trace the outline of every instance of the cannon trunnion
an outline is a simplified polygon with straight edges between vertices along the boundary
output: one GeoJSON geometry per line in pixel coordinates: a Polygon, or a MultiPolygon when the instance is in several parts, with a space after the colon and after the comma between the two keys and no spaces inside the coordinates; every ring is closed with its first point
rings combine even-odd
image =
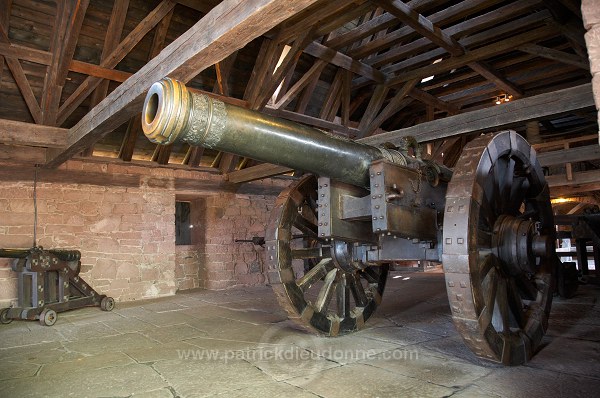
{"type": "Polygon", "coordinates": [[[147,95],[142,118],[143,130],[149,139],[162,145],[182,141],[313,173],[290,185],[277,199],[266,233],[268,277],[280,304],[298,324],[328,335],[350,333],[363,327],[381,301],[390,264],[402,260],[443,261],[449,301],[454,322],[467,345],[480,357],[510,365],[524,363],[535,353],[546,330],[552,295],[552,277],[557,259],[554,252],[554,231],[548,189],[534,151],[522,137],[510,131],[480,136],[468,144],[453,172],[441,165],[421,159],[416,141],[407,139],[405,148],[395,149],[374,147],[324,133],[318,130],[234,106],[190,91],[180,82],[166,78],[154,84],[147,95]]]}

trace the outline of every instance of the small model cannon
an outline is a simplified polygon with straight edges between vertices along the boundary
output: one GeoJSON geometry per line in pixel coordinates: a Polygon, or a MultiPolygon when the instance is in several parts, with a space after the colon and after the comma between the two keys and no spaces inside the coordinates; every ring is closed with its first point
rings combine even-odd
{"type": "Polygon", "coordinates": [[[547,328],[552,296],[552,278],[556,263],[553,217],[548,188],[534,150],[522,137],[511,131],[479,136],[467,145],[453,172],[441,165],[420,158],[417,143],[410,139],[401,150],[375,147],[330,135],[311,128],[224,103],[201,94],[192,93],[180,82],[167,78],[153,84],[145,100],[142,121],[144,133],[153,143],[168,144],[181,141],[313,173],[292,184],[277,199],[266,233],[268,276],[279,302],[297,323],[327,335],[338,335],[353,332],[363,327],[381,301],[390,264],[400,260],[442,261],[454,324],[471,350],[480,357],[510,365],[525,363],[535,353],[547,328]],[[408,154],[411,147],[416,156],[408,154]]]}
{"type": "Polygon", "coordinates": [[[18,302],[16,307],[6,308],[0,312],[0,323],[9,323],[14,319],[38,320],[42,325],[53,326],[57,319],[57,312],[88,306],[100,306],[103,311],[110,311],[115,307],[113,298],[99,294],[79,276],[81,252],[74,250],[45,250],[40,247],[34,247],[30,249],[0,249],[0,258],[13,258],[12,268],[18,275],[18,302]]]}

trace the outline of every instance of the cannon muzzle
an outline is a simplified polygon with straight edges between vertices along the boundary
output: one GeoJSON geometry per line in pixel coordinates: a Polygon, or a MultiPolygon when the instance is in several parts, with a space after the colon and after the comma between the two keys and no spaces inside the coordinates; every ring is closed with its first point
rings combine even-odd
{"type": "Polygon", "coordinates": [[[152,85],[145,99],[142,118],[143,132],[153,142],[164,145],[176,142],[185,142],[191,145],[201,146],[291,168],[305,171],[355,185],[369,187],[369,167],[373,160],[386,158],[395,163],[401,155],[395,151],[371,146],[328,134],[319,130],[289,121],[273,117],[240,107],[228,104],[200,93],[192,92],[180,82],[166,77],[152,85]]]}

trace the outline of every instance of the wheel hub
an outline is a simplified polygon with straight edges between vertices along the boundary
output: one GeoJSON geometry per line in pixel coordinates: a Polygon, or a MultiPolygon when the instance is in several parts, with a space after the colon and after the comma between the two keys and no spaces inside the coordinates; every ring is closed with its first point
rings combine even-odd
{"type": "Polygon", "coordinates": [[[331,253],[333,261],[336,267],[344,271],[349,272],[353,272],[365,269],[368,265],[359,260],[356,260],[356,256],[354,252],[354,247],[353,243],[343,241],[339,241],[335,240],[337,241],[333,241],[332,249],[332,253],[331,253]]]}
{"type": "Polygon", "coordinates": [[[522,273],[533,274],[537,271],[537,265],[536,257],[549,257],[549,251],[551,247],[550,237],[539,233],[539,223],[531,220],[525,220],[515,217],[504,215],[500,215],[494,225],[492,245],[495,250],[496,254],[502,261],[505,266],[505,271],[509,274],[514,276],[522,273]]]}

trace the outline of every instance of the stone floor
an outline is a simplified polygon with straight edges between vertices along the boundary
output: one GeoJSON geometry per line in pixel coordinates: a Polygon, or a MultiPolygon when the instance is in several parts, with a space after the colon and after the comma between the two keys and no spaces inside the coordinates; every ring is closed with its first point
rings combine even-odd
{"type": "Polygon", "coordinates": [[[56,326],[44,327],[35,322],[16,321],[0,327],[0,397],[7,397],[266,397],[429,397],[496,397],[598,396],[600,389],[600,288],[592,285],[581,286],[576,298],[568,300],[556,299],[544,347],[527,366],[507,368],[479,361],[464,345],[453,327],[441,273],[396,273],[392,274],[383,302],[367,329],[349,336],[334,338],[319,338],[296,328],[279,309],[268,287],[246,288],[219,292],[207,291],[187,292],[159,300],[121,304],[110,314],[91,307],[60,314],[56,326]]]}

